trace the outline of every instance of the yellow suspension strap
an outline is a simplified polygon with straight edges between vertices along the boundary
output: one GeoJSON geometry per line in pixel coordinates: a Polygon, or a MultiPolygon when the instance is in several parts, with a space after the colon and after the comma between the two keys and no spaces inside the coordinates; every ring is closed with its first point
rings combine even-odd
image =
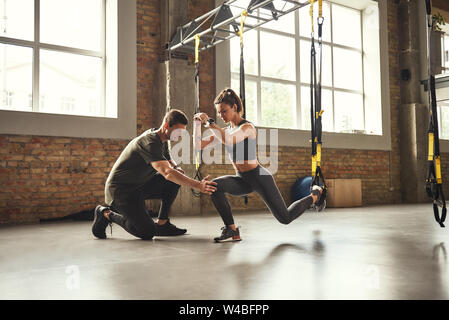
{"type": "Polygon", "coordinates": [[[315,124],[314,115],[315,103],[314,84],[313,80],[315,63],[315,56],[316,54],[314,42],[314,27],[313,12],[314,4],[315,0],[309,0],[310,4],[309,14],[311,19],[311,76],[310,81],[311,81],[310,85],[311,105],[311,132],[312,154],[312,177],[314,177],[316,173],[316,144],[317,140],[315,134],[315,124]]]}
{"type": "Polygon", "coordinates": [[[246,103],[245,84],[245,80],[244,59],[244,43],[243,38],[244,28],[244,24],[248,14],[246,10],[243,10],[241,14],[240,24],[240,28],[238,34],[240,38],[240,50],[241,48],[240,57],[240,98],[242,102],[243,110],[243,118],[246,119],[246,103]]]}
{"type": "MultiPolygon", "coordinates": [[[[200,171],[201,165],[202,154],[201,145],[201,124],[199,124],[200,128],[199,127],[199,132],[197,132],[198,128],[196,129],[197,121],[193,121],[193,145],[194,159],[196,172],[194,178],[200,181],[203,179],[200,171]]],[[[199,55],[200,39],[199,35],[194,35],[195,43],[195,74],[194,78],[195,86],[195,114],[200,112],[199,101],[199,55]]],[[[191,189],[194,196],[200,196],[201,193],[193,189],[191,189]]]]}
{"type": "Polygon", "coordinates": [[[440,155],[439,140],[438,121],[436,97],[435,86],[435,77],[432,73],[430,60],[431,52],[432,52],[430,44],[432,40],[433,21],[431,11],[431,0],[426,0],[427,20],[427,48],[428,68],[429,114],[428,145],[428,161],[426,183],[426,191],[428,195],[433,201],[434,218],[441,227],[445,227],[444,224],[447,212],[445,199],[442,186],[441,161],[440,155]],[[442,207],[441,218],[440,216],[438,207],[442,207]]]}
{"type": "Polygon", "coordinates": [[[311,32],[313,36],[314,33],[314,23],[313,16],[314,4],[316,0],[309,0],[310,6],[309,13],[311,20],[311,32]]]}
{"type": "MultiPolygon", "coordinates": [[[[243,10],[241,14],[240,24],[240,28],[238,32],[238,34],[240,38],[240,70],[240,98],[242,102],[243,112],[242,116],[244,118],[242,119],[246,119],[246,99],[245,80],[244,57],[244,43],[243,38],[244,28],[244,24],[248,14],[246,10],[243,10]]],[[[244,202],[246,206],[248,203],[248,197],[246,194],[244,197],[244,202]]]]}
{"type": "Polygon", "coordinates": [[[321,108],[321,88],[322,52],[322,25],[324,20],[322,16],[322,0],[318,0],[319,5],[318,24],[318,34],[319,54],[318,73],[317,71],[316,52],[315,48],[314,25],[313,5],[317,0],[310,0],[311,31],[311,81],[310,85],[311,107],[311,125],[312,159],[312,180],[311,187],[318,185],[324,189],[319,200],[313,205],[317,211],[323,210],[326,204],[326,192],[327,188],[324,177],[321,170],[322,148],[322,115],[324,111],[321,108]]]}

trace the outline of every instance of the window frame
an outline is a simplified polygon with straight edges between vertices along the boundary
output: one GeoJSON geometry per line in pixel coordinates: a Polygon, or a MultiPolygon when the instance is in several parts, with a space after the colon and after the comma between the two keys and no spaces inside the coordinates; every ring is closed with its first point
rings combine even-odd
{"type": "MultiPolygon", "coordinates": [[[[107,58],[103,60],[107,70],[103,87],[105,92],[103,99],[108,106],[116,109],[116,116],[107,117],[78,115],[58,114],[39,112],[0,110],[0,134],[11,134],[92,138],[129,139],[135,137],[137,129],[137,56],[136,40],[137,36],[137,15],[136,0],[104,0],[106,11],[105,17],[106,33],[105,53],[107,58]],[[113,128],[113,130],[105,130],[106,127],[113,128]]],[[[77,52],[93,53],[89,50],[77,49],[77,52]]],[[[32,99],[36,99],[38,95],[34,94],[32,99]]],[[[55,48],[52,44],[48,48],[55,48]]],[[[61,48],[71,50],[65,46],[61,48]]]]}
{"type": "Polygon", "coordinates": [[[441,41],[442,41],[441,45],[442,49],[442,62],[443,74],[449,74],[449,53],[446,57],[446,53],[449,52],[449,48],[446,48],[445,43],[446,45],[446,40],[448,44],[449,42],[449,33],[443,33],[441,41]],[[448,65],[446,68],[446,64],[448,65]]]}
{"type": "Polygon", "coordinates": [[[40,41],[40,20],[41,15],[40,8],[40,0],[34,0],[34,41],[26,40],[15,38],[0,36],[0,43],[4,44],[30,48],[33,50],[32,71],[32,108],[31,112],[40,112],[40,58],[40,51],[45,50],[80,55],[89,57],[100,58],[102,61],[102,65],[101,98],[100,105],[101,114],[98,116],[104,116],[105,112],[105,98],[106,94],[105,90],[106,74],[106,65],[105,61],[106,57],[105,51],[106,41],[106,36],[105,32],[106,26],[106,0],[102,0],[102,25],[101,35],[102,41],[100,51],[82,49],[74,47],[70,47],[46,43],[40,41]]]}

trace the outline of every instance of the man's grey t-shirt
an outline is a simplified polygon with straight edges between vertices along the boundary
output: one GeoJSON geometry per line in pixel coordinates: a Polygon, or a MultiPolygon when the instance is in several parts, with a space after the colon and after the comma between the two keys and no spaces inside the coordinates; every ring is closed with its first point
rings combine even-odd
{"type": "Polygon", "coordinates": [[[151,162],[171,159],[167,142],[162,142],[159,135],[156,132],[157,128],[153,128],[146,131],[139,136],[133,139],[124,149],[115,163],[109,175],[105,185],[105,203],[110,206],[114,200],[119,200],[116,198],[126,199],[131,193],[138,192],[140,188],[154,176],[158,172],[151,166],[151,162]]]}

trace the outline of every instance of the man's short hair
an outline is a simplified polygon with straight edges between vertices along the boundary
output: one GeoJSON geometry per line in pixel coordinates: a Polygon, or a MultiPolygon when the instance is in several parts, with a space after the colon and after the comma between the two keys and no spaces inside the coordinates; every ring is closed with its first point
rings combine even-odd
{"type": "Polygon", "coordinates": [[[163,123],[167,122],[169,126],[170,127],[171,127],[177,124],[181,124],[186,125],[188,124],[188,120],[184,112],[181,111],[177,109],[172,109],[164,116],[163,123]]]}

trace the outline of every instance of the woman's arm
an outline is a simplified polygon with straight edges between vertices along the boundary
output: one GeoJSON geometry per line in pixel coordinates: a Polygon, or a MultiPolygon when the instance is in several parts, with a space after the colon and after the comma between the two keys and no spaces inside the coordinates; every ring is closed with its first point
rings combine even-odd
{"type": "MultiPolygon", "coordinates": [[[[209,126],[212,130],[213,135],[217,138],[217,140],[224,144],[229,145],[235,144],[249,137],[255,139],[257,134],[254,125],[250,123],[246,123],[241,126],[236,130],[231,133],[228,131],[221,128],[214,122],[209,126]]],[[[194,119],[199,121],[203,124],[207,123],[209,116],[204,113],[199,113],[194,116],[194,119]]],[[[206,145],[212,142],[213,141],[209,141],[206,145]]]]}
{"type": "Polygon", "coordinates": [[[217,141],[217,140],[214,136],[214,134],[208,136],[202,139],[201,136],[201,126],[202,122],[201,117],[197,116],[201,114],[197,114],[194,118],[194,128],[193,126],[194,134],[194,149],[198,151],[198,150],[202,150],[207,146],[217,141]]]}
{"type": "Polygon", "coordinates": [[[214,123],[214,124],[209,125],[217,139],[224,144],[229,145],[235,144],[242,141],[248,137],[254,139],[256,138],[256,131],[253,125],[249,123],[245,123],[236,130],[231,133],[221,128],[214,123]]]}

